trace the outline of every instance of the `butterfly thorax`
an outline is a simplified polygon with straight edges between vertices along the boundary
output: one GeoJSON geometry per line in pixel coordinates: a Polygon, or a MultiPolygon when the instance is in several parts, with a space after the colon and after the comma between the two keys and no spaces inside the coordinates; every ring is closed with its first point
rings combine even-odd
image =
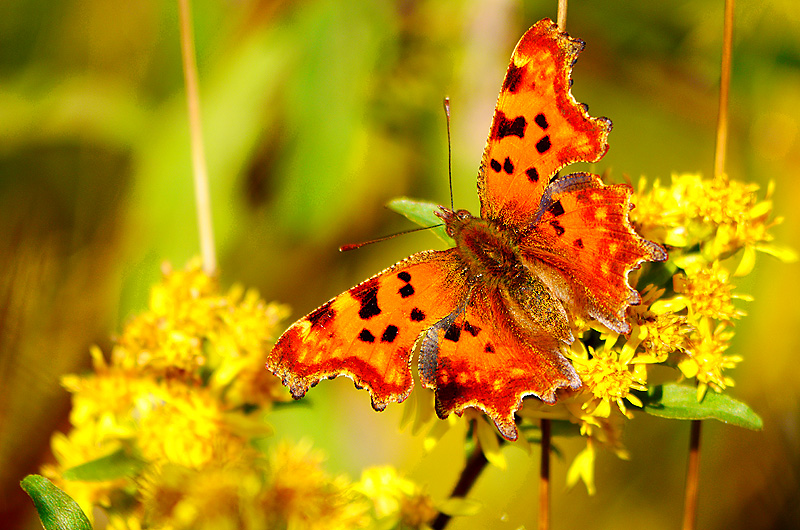
{"type": "Polygon", "coordinates": [[[515,232],[489,219],[475,217],[465,210],[454,211],[441,207],[437,215],[445,221],[447,233],[456,243],[456,249],[471,282],[478,282],[492,290],[496,290],[504,301],[509,317],[523,328],[543,328],[551,335],[565,343],[571,343],[573,338],[569,328],[567,314],[562,303],[530,268],[519,247],[518,236],[515,232]]]}
{"type": "Polygon", "coordinates": [[[456,242],[456,246],[470,277],[493,283],[506,282],[510,279],[526,273],[520,252],[511,233],[494,224],[491,220],[475,217],[465,210],[452,211],[442,208],[441,214],[437,213],[445,222],[447,233],[456,242]]]}

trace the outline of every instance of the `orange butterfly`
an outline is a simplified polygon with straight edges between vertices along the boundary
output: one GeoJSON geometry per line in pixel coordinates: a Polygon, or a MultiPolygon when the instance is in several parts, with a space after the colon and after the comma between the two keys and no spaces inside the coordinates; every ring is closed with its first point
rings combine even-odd
{"type": "Polygon", "coordinates": [[[569,323],[573,316],[596,320],[620,334],[631,331],[624,315],[628,306],[638,304],[641,297],[627,282],[628,273],[644,261],[665,261],[665,249],[640,237],[629,223],[631,189],[626,185],[604,185],[599,177],[585,172],[559,177],[556,172],[573,161],[597,162],[606,152],[611,122],[605,118],[592,118],[570,93],[570,70],[585,43],[559,31],[551,20],[544,19],[528,30],[517,45],[503,83],[478,177],[481,217],[440,207],[437,213],[456,244],[452,249],[417,253],[339,295],[293,324],[279,339],[268,358],[267,368],[283,379],[296,399],[322,379],[345,375],[370,392],[374,410],[383,410],[389,401],[402,402],[412,390],[411,356],[419,340],[419,375],[424,386],[435,390],[435,408],[440,419],[474,406],[490,416],[505,439],[517,439],[514,415],[524,396],[533,395],[552,404],[559,388],[577,389],[582,383],[561,349],[575,341],[569,323]]]}

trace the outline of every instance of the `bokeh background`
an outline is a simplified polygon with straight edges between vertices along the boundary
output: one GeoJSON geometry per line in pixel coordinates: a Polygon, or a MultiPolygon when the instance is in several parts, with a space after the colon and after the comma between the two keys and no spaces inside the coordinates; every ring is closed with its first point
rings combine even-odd
{"type": "MultiPolygon", "coordinates": [[[[410,253],[440,245],[430,233],[413,234],[342,255],[335,248],[411,226],[382,205],[400,194],[447,203],[447,144],[440,100],[452,97],[455,205],[477,211],[475,177],[499,87],[513,47],[526,28],[544,16],[555,18],[556,1],[490,1],[196,0],[193,5],[206,144],[222,282],[258,287],[265,299],[290,303],[296,317],[410,253]]],[[[61,374],[87,369],[91,344],[108,349],[111,335],[146,305],[147,293],[165,259],[180,267],[198,251],[175,1],[72,0],[44,3],[10,0],[0,5],[0,527],[38,528],[18,481],[48,459],[50,433],[67,427],[68,395],[58,384],[61,374]]],[[[567,30],[588,43],[574,70],[574,96],[614,122],[609,154],[592,169],[618,178],[669,178],[673,172],[712,172],[722,29],[723,0],[647,2],[572,2],[567,30]]],[[[799,269],[763,255],[741,289],[753,296],[731,352],[744,355],[731,393],[763,415],[765,430],[757,433],[708,421],[704,430],[699,523],[704,529],[800,528],[799,269]]],[[[728,171],[732,178],[776,184],[775,210],[787,219],[774,230],[779,242],[800,248],[800,5],[794,0],[737,2],[728,171]]],[[[564,488],[564,472],[582,441],[557,441],[564,457],[554,462],[553,528],[678,528],[681,516],[688,424],[639,416],[625,427],[630,461],[600,453],[596,496],[564,488]]],[[[274,412],[275,438],[309,439],[328,455],[328,470],[357,477],[366,465],[393,464],[440,499],[448,495],[464,459],[460,434],[451,431],[430,454],[423,454],[420,437],[398,427],[403,404],[374,414],[367,395],[345,379],[323,383],[308,395],[309,406],[274,412]]],[[[508,470],[487,469],[471,494],[485,505],[478,517],[454,521],[451,528],[535,528],[537,458],[507,447],[508,470]]]]}

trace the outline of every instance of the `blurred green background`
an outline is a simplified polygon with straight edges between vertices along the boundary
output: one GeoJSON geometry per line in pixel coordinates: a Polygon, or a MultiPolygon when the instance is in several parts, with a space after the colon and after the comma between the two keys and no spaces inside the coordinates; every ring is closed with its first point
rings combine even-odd
{"type": "MultiPolygon", "coordinates": [[[[222,281],[257,287],[266,299],[290,303],[295,318],[410,253],[440,244],[424,232],[341,255],[336,247],[411,227],[381,205],[400,194],[447,203],[447,150],[441,98],[452,97],[455,206],[478,211],[475,177],[499,87],[514,45],[526,28],[544,16],[555,18],[556,2],[364,1],[200,0],[193,5],[206,145],[222,281]]],[[[68,396],[57,382],[61,374],[87,369],[91,343],[108,350],[111,335],[146,305],[148,291],[165,259],[180,267],[198,251],[175,2],[74,0],[47,3],[14,1],[0,2],[0,522],[10,528],[37,528],[18,480],[47,460],[51,431],[67,428],[68,396]]],[[[640,2],[572,2],[566,28],[588,43],[574,70],[574,96],[614,122],[609,154],[593,168],[619,179],[644,175],[668,181],[671,172],[712,172],[722,28],[723,0],[640,2]]],[[[765,420],[765,431],[756,433],[708,421],[704,430],[699,527],[710,529],[800,528],[800,371],[797,359],[800,316],[800,269],[761,255],[755,272],[742,282],[742,291],[754,295],[731,352],[744,355],[731,394],[751,405],[765,420]]],[[[800,240],[800,7],[795,0],[737,3],[728,169],[732,178],[777,184],[774,209],[787,220],[774,230],[779,242],[797,247],[800,240]]],[[[681,516],[688,424],[639,416],[625,428],[629,462],[601,451],[594,498],[581,487],[565,492],[563,473],[583,442],[558,441],[566,458],[554,462],[553,528],[678,528],[681,516]]],[[[402,405],[374,414],[366,394],[344,379],[320,384],[307,398],[313,406],[273,413],[276,438],[309,438],[329,455],[328,469],[357,477],[365,465],[394,464],[440,499],[447,495],[463,462],[462,439],[453,431],[429,454],[422,453],[420,437],[398,429],[402,405]]],[[[538,461],[514,448],[506,448],[509,470],[487,469],[471,495],[485,504],[477,517],[453,522],[451,528],[535,528],[538,461]]]]}

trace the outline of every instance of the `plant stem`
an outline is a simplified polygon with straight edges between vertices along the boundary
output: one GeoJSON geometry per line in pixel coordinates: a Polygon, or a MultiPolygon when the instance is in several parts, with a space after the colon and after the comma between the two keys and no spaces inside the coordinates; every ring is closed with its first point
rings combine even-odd
{"type": "Polygon", "coordinates": [[[211,276],[215,273],[217,267],[211,213],[207,170],[202,135],[202,128],[196,59],[193,36],[193,30],[189,0],[178,0],[182,59],[185,83],[191,144],[195,197],[201,252],[204,271],[211,276]]]}
{"type": "Polygon", "coordinates": [[[540,419],[541,439],[540,483],[539,488],[539,513],[538,530],[549,530],[550,526],[550,457],[551,435],[551,425],[549,419],[540,419]]]}
{"type": "Polygon", "coordinates": [[[560,31],[564,32],[566,27],[567,5],[567,0],[558,0],[557,23],[558,27],[560,31]]]}
{"type": "Polygon", "coordinates": [[[733,25],[734,19],[734,0],[725,0],[723,40],[719,101],[715,157],[714,176],[718,179],[726,179],[725,166],[728,125],[728,117],[729,95],[731,68],[733,25]]]}
{"type": "Polygon", "coordinates": [[[687,472],[684,509],[683,530],[695,530],[696,522],[699,481],[700,447],[702,420],[691,420],[690,445],[687,472]]]}
{"type": "MultiPolygon", "coordinates": [[[[451,494],[451,497],[465,497],[468,493],[485,467],[488,462],[483,453],[482,449],[479,445],[474,448],[472,453],[469,457],[462,471],[458,481],[451,494]]],[[[440,512],[430,527],[434,530],[443,530],[447,525],[451,519],[450,515],[440,512]]]]}

